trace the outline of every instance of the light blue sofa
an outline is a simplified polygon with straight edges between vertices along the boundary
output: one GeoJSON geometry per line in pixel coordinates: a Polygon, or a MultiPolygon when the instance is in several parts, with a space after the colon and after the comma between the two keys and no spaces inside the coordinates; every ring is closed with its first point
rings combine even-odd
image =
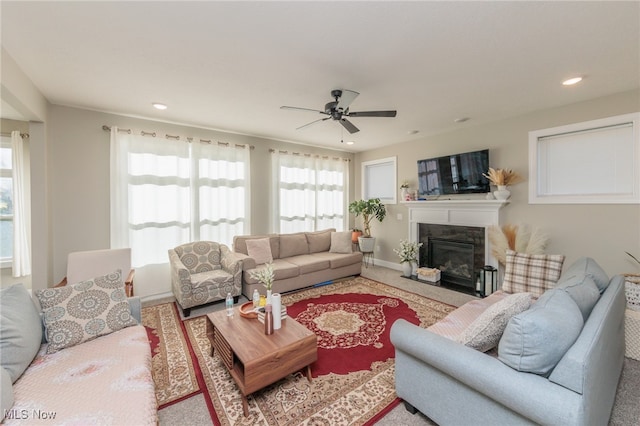
{"type": "MultiPolygon", "coordinates": [[[[595,304],[575,342],[564,354],[548,376],[520,372],[508,366],[496,357],[473,349],[402,320],[395,321],[391,330],[391,340],[396,350],[396,391],[410,412],[418,410],[440,425],[507,425],[530,424],[561,425],[606,425],[610,417],[622,368],[625,350],[624,321],[625,303],[623,276],[616,276],[602,286],[606,288],[595,304]]],[[[591,259],[584,258],[570,269],[574,272],[580,268],[588,274],[591,259]]]]}

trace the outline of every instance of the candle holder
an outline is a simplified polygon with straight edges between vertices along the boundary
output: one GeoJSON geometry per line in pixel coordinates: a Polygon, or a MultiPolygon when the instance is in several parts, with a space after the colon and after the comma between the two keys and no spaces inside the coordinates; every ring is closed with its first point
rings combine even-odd
{"type": "Polygon", "coordinates": [[[485,265],[478,274],[478,278],[476,284],[476,291],[479,296],[484,298],[497,290],[497,269],[490,265],[485,265]]]}

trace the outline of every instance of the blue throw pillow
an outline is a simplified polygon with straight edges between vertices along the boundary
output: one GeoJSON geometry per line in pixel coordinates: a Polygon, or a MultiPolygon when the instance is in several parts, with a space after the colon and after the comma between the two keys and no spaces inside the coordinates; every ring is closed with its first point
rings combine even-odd
{"type": "Polygon", "coordinates": [[[0,365],[7,370],[13,384],[19,378],[35,357],[41,345],[42,331],[39,313],[29,294],[22,284],[16,284],[0,291],[0,365]]]}
{"type": "Polygon", "coordinates": [[[568,293],[561,289],[553,289],[546,292],[534,303],[530,309],[511,318],[498,345],[498,354],[499,360],[518,371],[527,372],[546,376],[554,369],[556,365],[579,336],[584,323],[581,311],[568,293]]]}
{"type": "Polygon", "coordinates": [[[559,283],[563,281],[566,277],[567,279],[573,276],[584,275],[591,277],[597,286],[601,294],[602,294],[609,284],[609,278],[605,271],[596,263],[594,259],[587,257],[582,257],[571,264],[564,272],[562,277],[560,278],[559,283]]]}
{"type": "Polygon", "coordinates": [[[589,276],[582,274],[569,277],[559,282],[557,288],[561,289],[567,292],[578,306],[583,316],[583,320],[586,321],[595,305],[600,297],[600,292],[594,280],[589,276]]]}

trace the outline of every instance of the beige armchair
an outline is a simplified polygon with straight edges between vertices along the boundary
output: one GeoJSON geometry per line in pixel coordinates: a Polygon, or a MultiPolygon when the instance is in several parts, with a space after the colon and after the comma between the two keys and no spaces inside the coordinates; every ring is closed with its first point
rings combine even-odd
{"type": "Polygon", "coordinates": [[[181,245],[173,249],[168,250],[171,270],[172,291],[185,317],[189,316],[192,307],[201,305],[225,299],[228,292],[234,297],[234,303],[237,303],[242,289],[241,279],[242,269],[242,262],[240,256],[232,251],[225,245],[209,241],[200,241],[181,245]]]}
{"type": "Polygon", "coordinates": [[[121,249],[107,249],[75,252],[69,253],[67,261],[67,270],[66,277],[56,286],[63,286],[68,283],[73,284],[100,276],[112,273],[120,268],[125,285],[125,291],[128,298],[134,296],[134,291],[133,282],[135,271],[131,267],[131,248],[123,248],[121,249]]]}

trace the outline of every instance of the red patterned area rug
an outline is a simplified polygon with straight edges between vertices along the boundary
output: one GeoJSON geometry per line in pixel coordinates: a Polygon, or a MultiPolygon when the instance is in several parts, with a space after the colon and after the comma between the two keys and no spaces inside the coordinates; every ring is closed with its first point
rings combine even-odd
{"type": "Polygon", "coordinates": [[[180,318],[174,303],[168,303],[149,307],[142,308],[142,322],[146,329],[151,346],[153,375],[156,391],[156,397],[159,408],[181,401],[200,391],[200,387],[197,378],[197,368],[194,368],[194,363],[180,318]]]}
{"type": "Polygon", "coordinates": [[[287,306],[288,314],[318,335],[318,361],[311,366],[313,380],[311,384],[302,373],[293,374],[249,396],[249,416],[244,418],[240,393],[218,356],[210,357],[210,345],[205,333],[206,317],[190,319],[184,322],[188,338],[197,358],[206,388],[204,392],[208,407],[213,407],[212,417],[217,425],[291,425],[296,424],[319,425],[371,425],[398,403],[394,383],[394,349],[389,339],[390,327],[396,319],[403,318],[413,323],[426,327],[443,318],[455,308],[422,296],[364,278],[359,277],[330,285],[309,289],[283,296],[282,301],[287,306]]]}

